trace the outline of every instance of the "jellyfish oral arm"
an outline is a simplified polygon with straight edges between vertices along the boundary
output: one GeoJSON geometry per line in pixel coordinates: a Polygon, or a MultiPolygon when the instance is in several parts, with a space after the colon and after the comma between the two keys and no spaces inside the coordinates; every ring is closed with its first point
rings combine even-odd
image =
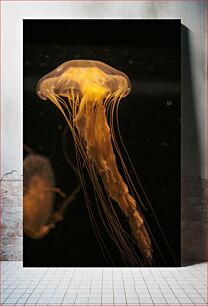
{"type": "Polygon", "coordinates": [[[152,257],[151,243],[142,218],[137,208],[136,202],[130,194],[127,186],[118,170],[112,144],[110,130],[108,124],[104,105],[100,100],[99,103],[85,100],[86,104],[82,104],[82,109],[78,113],[75,119],[76,126],[81,137],[85,138],[87,155],[95,165],[97,170],[101,177],[104,185],[110,197],[117,203],[124,214],[128,218],[132,231],[133,235],[136,240],[140,250],[147,262],[151,263],[152,257]]]}

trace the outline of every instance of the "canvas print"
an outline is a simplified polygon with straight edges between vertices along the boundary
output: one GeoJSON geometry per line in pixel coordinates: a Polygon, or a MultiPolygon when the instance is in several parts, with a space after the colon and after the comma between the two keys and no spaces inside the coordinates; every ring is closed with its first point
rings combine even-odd
{"type": "Polygon", "coordinates": [[[24,116],[23,135],[24,148],[23,173],[24,194],[23,199],[23,225],[24,229],[23,262],[24,266],[32,267],[111,267],[180,266],[180,35],[181,25],[180,20],[24,20],[23,25],[24,98],[23,105],[24,116]]]}

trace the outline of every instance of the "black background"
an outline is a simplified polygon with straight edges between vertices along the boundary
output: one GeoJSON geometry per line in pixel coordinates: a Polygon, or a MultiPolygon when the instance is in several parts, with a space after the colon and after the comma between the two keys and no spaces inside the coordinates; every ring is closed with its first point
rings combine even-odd
{"type": "MultiPolygon", "coordinates": [[[[132,84],[132,92],[120,102],[119,111],[120,130],[125,144],[132,160],[134,166],[165,235],[174,257],[171,254],[147,203],[147,210],[142,210],[145,217],[155,237],[165,261],[160,255],[154,243],[153,248],[154,266],[180,266],[180,260],[180,35],[181,25],[180,20],[24,20],[23,34],[24,38],[24,144],[28,145],[37,153],[47,156],[50,160],[53,166],[56,178],[56,185],[68,195],[77,186],[78,180],[64,158],[62,147],[63,130],[66,124],[61,114],[51,102],[40,100],[36,94],[36,85],[39,79],[65,61],[75,59],[90,59],[102,61],[126,73],[132,84]]],[[[94,200],[91,182],[87,179],[93,209],[99,227],[113,258],[113,264],[104,258],[92,228],[82,190],[76,200],[68,207],[64,220],[58,224],[46,237],[40,240],[32,240],[24,235],[24,266],[125,266],[114,244],[108,236],[99,218],[94,200]]],[[[66,135],[69,156],[75,162],[73,141],[70,132],[66,135]]],[[[124,227],[129,230],[125,220],[117,208],[119,216],[124,227]]],[[[134,179],[138,192],[142,191],[134,179]]],[[[56,197],[56,204],[61,201],[60,197],[56,197]]],[[[131,170],[130,175],[135,179],[131,170]]]]}

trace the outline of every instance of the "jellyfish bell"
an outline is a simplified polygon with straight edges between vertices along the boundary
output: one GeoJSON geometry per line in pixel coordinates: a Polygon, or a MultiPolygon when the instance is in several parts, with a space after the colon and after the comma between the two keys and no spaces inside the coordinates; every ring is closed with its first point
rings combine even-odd
{"type": "Polygon", "coordinates": [[[70,195],[66,197],[64,193],[60,189],[55,186],[55,178],[53,169],[49,159],[39,154],[30,153],[25,157],[23,164],[23,225],[25,234],[31,238],[36,239],[40,239],[46,236],[51,229],[54,228],[56,223],[63,220],[64,213],[69,203],[75,200],[75,198],[80,189],[80,184],[74,189],[70,195]],[[55,193],[58,193],[63,199],[60,207],[58,210],[54,210],[55,198],[55,193]]]}
{"type": "Polygon", "coordinates": [[[24,160],[23,165],[24,177],[23,200],[24,206],[23,210],[24,230],[26,234],[32,238],[37,238],[45,236],[49,230],[49,226],[46,226],[47,222],[52,214],[54,202],[54,193],[52,190],[55,186],[55,180],[53,170],[50,161],[46,157],[36,154],[29,154],[24,160]]]}
{"type": "Polygon", "coordinates": [[[116,95],[123,97],[127,96],[131,90],[131,84],[129,79],[126,74],[104,63],[99,61],[87,60],[72,60],[66,62],[59,66],[51,72],[41,78],[37,85],[37,93],[41,99],[47,100],[51,95],[56,94],[67,97],[71,97],[76,92],[80,97],[87,95],[90,97],[96,96],[98,98],[103,99],[110,95],[111,97],[116,95]]]}

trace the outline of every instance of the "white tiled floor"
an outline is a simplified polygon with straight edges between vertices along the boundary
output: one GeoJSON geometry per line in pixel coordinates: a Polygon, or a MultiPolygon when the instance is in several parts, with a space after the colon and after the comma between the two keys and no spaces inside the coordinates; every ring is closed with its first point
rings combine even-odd
{"type": "Polygon", "coordinates": [[[1,298],[0,305],[50,305],[105,305],[156,305],[207,305],[207,264],[204,263],[180,268],[77,268],[22,268],[22,262],[1,262],[1,298]]]}

